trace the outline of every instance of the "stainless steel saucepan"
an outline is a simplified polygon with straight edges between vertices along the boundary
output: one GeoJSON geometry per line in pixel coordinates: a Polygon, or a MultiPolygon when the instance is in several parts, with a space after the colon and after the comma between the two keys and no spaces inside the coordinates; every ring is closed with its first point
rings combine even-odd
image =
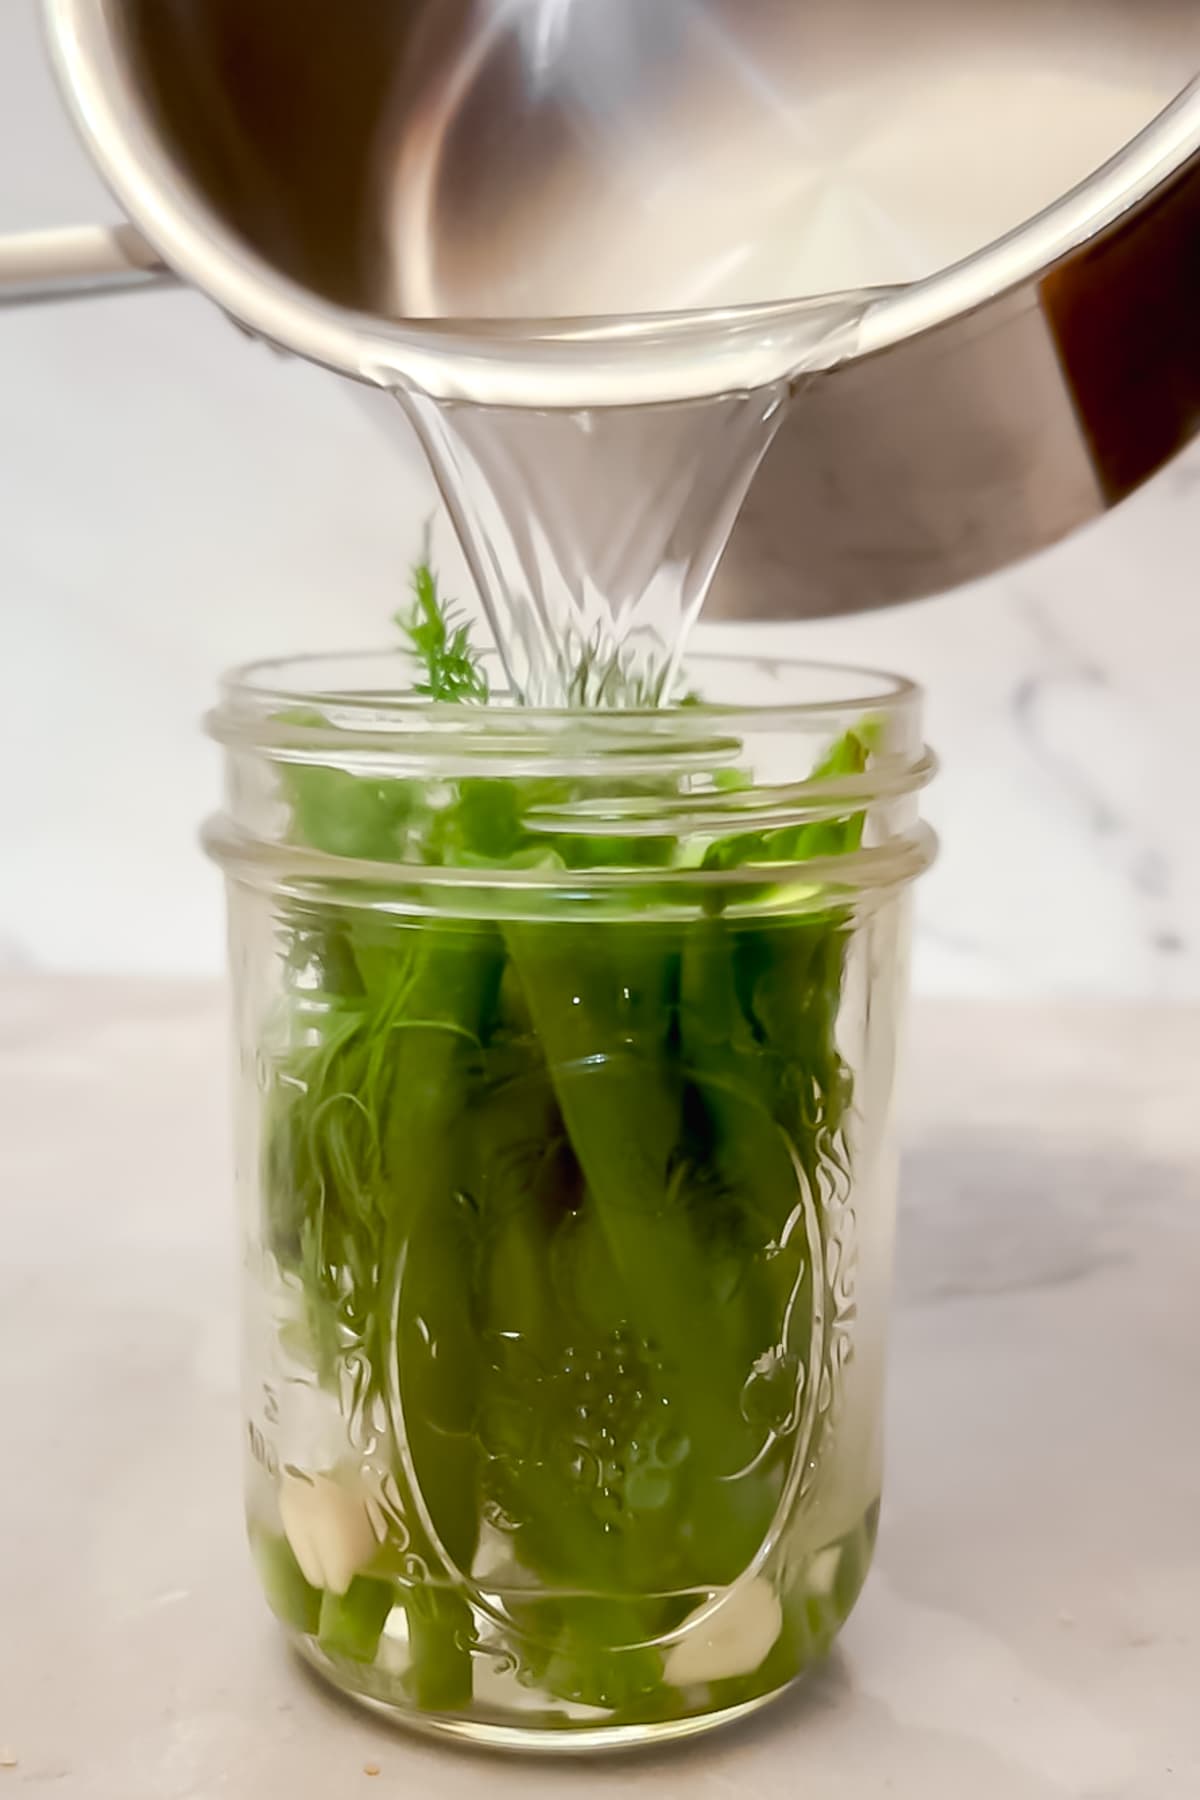
{"type": "Polygon", "coordinates": [[[862,293],[854,353],[810,381],[756,479],[712,600],[715,613],[779,617],[852,610],[943,590],[1035,551],[1121,500],[1194,436],[1200,420],[1200,11],[1193,0],[610,0],[44,0],[51,48],[76,123],[130,223],[0,241],[0,304],[181,279],[203,290],[250,332],[359,380],[387,371],[441,396],[578,407],[732,390],[781,371],[812,319],[816,295],[862,293]]]}

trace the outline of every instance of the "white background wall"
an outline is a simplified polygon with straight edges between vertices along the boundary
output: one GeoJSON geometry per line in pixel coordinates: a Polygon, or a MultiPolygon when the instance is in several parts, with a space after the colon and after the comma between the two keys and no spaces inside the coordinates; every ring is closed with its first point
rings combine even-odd
{"type": "MultiPolygon", "coordinates": [[[[208,971],[221,959],[220,885],[195,848],[196,827],[217,793],[216,759],[198,728],[222,666],[251,655],[383,639],[433,497],[413,452],[332,379],[248,344],[198,297],[174,293],[0,313],[0,965],[208,971]]],[[[945,841],[942,861],[922,892],[916,982],[927,992],[1200,996],[1200,850],[1193,827],[1200,776],[1200,621],[1194,572],[1200,552],[1200,454],[1193,454],[1113,519],[1032,566],[916,608],[834,624],[755,633],[750,646],[889,664],[924,680],[930,691],[930,734],[946,765],[928,808],[945,841]]],[[[4,0],[0,8],[0,231],[66,223],[114,213],[73,142],[44,68],[30,0],[4,0]]]]}

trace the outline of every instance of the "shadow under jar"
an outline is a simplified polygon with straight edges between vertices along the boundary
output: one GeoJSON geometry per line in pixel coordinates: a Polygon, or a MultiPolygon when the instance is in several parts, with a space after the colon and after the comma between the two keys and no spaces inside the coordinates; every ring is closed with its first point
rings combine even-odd
{"type": "Polygon", "coordinates": [[[436,705],[418,697],[419,672],[403,655],[261,664],[229,678],[211,728],[226,749],[227,803],[207,842],[227,874],[238,1051],[238,1181],[244,1237],[245,1418],[250,1542],[267,1599],[299,1649],[341,1690],[428,1730],[526,1750],[628,1744],[688,1734],[756,1709],[824,1656],[856,1600],[871,1557],[881,1485],[881,1411],[894,1198],[890,1123],[898,1015],[906,983],[909,885],[934,852],[915,799],[931,772],[914,687],[853,669],[695,660],[684,673],[689,702],[657,711],[538,712],[505,703],[436,705]]]}

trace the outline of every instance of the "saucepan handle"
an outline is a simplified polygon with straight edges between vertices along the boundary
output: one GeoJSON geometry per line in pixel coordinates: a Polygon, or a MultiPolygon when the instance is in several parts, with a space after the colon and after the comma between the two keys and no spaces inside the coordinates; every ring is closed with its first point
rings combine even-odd
{"type": "Polygon", "coordinates": [[[133,225],[123,224],[67,228],[0,237],[0,306],[25,305],[166,285],[176,279],[133,225]]]}

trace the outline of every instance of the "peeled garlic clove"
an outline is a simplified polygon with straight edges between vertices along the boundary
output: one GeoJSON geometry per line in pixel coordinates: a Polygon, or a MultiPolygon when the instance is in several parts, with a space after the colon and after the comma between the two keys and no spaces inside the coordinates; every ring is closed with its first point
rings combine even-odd
{"type": "Polygon", "coordinates": [[[702,1606],[683,1624],[681,1640],[670,1649],[665,1661],[664,1678],[671,1686],[688,1687],[750,1674],[760,1666],[779,1637],[783,1621],[782,1607],[770,1582],[761,1576],[734,1590],[714,1608],[702,1606]]]}
{"type": "Polygon", "coordinates": [[[360,1485],[324,1475],[312,1475],[290,1470],[282,1476],[279,1498],[280,1517],[287,1540],[308,1583],[338,1596],[345,1594],[355,1576],[371,1561],[378,1545],[365,1494],[360,1485]]]}

